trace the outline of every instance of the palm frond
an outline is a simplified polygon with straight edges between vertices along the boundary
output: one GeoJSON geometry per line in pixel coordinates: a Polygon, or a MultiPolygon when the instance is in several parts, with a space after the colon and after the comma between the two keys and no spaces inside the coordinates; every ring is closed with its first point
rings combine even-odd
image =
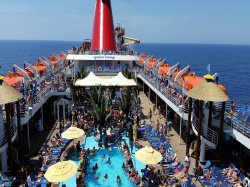
{"type": "Polygon", "coordinates": [[[88,74],[88,73],[84,67],[83,67],[77,72],[76,77],[78,79],[84,79],[88,74]]]}
{"type": "Polygon", "coordinates": [[[124,113],[124,114],[128,115],[132,108],[133,108],[135,101],[134,103],[134,98],[132,96],[132,92],[131,94],[130,90],[126,90],[128,91],[122,95],[120,105],[121,108],[124,113]]]}

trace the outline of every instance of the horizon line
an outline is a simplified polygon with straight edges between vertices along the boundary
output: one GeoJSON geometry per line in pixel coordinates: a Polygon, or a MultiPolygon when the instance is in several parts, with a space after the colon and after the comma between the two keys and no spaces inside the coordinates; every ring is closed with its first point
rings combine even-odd
{"type": "MultiPolygon", "coordinates": [[[[246,44],[232,43],[211,43],[203,42],[205,43],[197,42],[192,43],[188,42],[169,42],[171,43],[163,42],[143,42],[135,45],[146,44],[160,44],[158,45],[166,44],[170,44],[177,45],[175,44],[184,45],[227,45],[244,46],[250,46],[250,44],[246,44]]],[[[81,43],[84,41],[70,40],[53,40],[47,39],[43,40],[37,39],[0,39],[0,41],[6,41],[13,42],[18,41],[34,42],[38,41],[36,42],[77,42],[81,43]]]]}

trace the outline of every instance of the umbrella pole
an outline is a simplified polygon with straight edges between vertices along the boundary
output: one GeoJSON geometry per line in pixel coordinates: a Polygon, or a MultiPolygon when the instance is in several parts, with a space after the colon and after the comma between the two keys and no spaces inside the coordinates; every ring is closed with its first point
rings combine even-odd
{"type": "Polygon", "coordinates": [[[76,150],[74,144],[74,138],[73,140],[74,152],[74,159],[76,156],[76,150]]]}

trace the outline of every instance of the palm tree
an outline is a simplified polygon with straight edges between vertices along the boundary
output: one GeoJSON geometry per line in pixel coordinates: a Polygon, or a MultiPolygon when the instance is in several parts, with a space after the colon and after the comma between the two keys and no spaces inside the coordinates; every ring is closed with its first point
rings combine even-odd
{"type": "Polygon", "coordinates": [[[135,78],[134,74],[130,71],[129,70],[127,66],[122,72],[125,77],[129,79],[134,79],[135,78]]]}
{"type": "Polygon", "coordinates": [[[88,74],[88,73],[84,67],[80,68],[80,72],[79,70],[76,75],[76,79],[84,79],[88,74]]]}
{"type": "Polygon", "coordinates": [[[125,91],[127,92],[123,94],[121,98],[120,105],[121,109],[126,116],[128,116],[129,113],[134,105],[135,104],[134,99],[132,96],[132,94],[131,90],[127,89],[129,90],[125,91]]]}
{"type": "Polygon", "coordinates": [[[105,126],[108,119],[111,115],[110,111],[109,110],[108,102],[107,97],[105,97],[104,93],[101,87],[98,88],[96,87],[95,86],[91,93],[90,91],[89,94],[91,99],[92,109],[91,113],[96,120],[96,121],[99,125],[100,129],[100,139],[102,142],[102,130],[105,126]]]}

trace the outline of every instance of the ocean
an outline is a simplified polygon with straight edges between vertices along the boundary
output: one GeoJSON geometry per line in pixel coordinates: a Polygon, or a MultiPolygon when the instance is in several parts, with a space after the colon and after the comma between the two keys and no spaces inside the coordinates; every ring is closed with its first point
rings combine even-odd
{"type": "MultiPolygon", "coordinates": [[[[248,103],[250,102],[249,96],[250,94],[250,79],[248,74],[250,69],[250,46],[246,45],[223,45],[201,44],[140,44],[134,47],[141,53],[153,55],[158,58],[166,58],[168,64],[175,65],[178,61],[183,69],[186,65],[190,65],[192,71],[196,72],[196,74],[201,76],[207,73],[207,65],[210,64],[211,70],[211,74],[218,73],[219,75],[219,82],[227,87],[228,93],[230,100],[234,100],[235,102],[248,103]]],[[[0,41],[0,74],[5,76],[8,71],[11,71],[13,63],[19,66],[22,67],[25,60],[33,64],[38,57],[48,56],[53,53],[57,53],[61,51],[64,51],[75,46],[80,46],[81,42],[57,41],[0,41]]]]}

